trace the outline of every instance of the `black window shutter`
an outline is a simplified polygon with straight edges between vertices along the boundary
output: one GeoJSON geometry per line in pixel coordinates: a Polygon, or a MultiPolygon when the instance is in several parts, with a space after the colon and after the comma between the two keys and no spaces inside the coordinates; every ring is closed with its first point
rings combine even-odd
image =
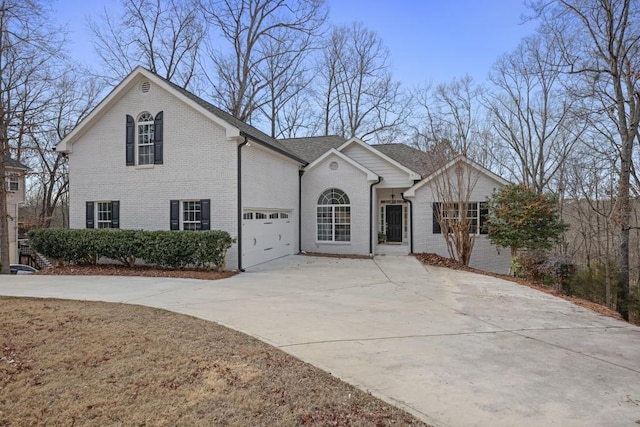
{"type": "Polygon", "coordinates": [[[126,114],[126,166],[131,166],[135,165],[135,122],[132,116],[126,114]]]}
{"type": "Polygon", "coordinates": [[[210,199],[202,199],[200,200],[201,206],[201,230],[210,230],[210,199]]]}
{"type": "Polygon", "coordinates": [[[436,234],[441,234],[441,227],[439,222],[440,210],[440,203],[434,201],[432,209],[433,213],[433,233],[436,234]]]}
{"type": "Polygon", "coordinates": [[[163,113],[161,110],[156,116],[154,122],[154,164],[163,164],[163,113]]]}
{"type": "Polygon", "coordinates": [[[171,200],[170,203],[170,230],[180,230],[179,212],[180,206],[180,201],[178,200],[171,200]]]}
{"type": "Polygon", "coordinates": [[[119,210],[120,212],[119,205],[119,201],[111,201],[112,207],[112,211],[111,228],[120,228],[119,217],[119,210]]]}
{"type": "Polygon", "coordinates": [[[480,234],[488,234],[488,231],[486,222],[488,218],[489,212],[488,202],[483,202],[481,203],[480,204],[480,234]]]}
{"type": "Polygon", "coordinates": [[[92,201],[87,201],[86,204],[86,229],[90,229],[94,228],[94,202],[92,201]]]}

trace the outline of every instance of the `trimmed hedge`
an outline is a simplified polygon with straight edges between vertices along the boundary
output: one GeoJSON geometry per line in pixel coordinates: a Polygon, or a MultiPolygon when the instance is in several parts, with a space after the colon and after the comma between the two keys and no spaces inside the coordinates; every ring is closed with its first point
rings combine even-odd
{"type": "Polygon", "coordinates": [[[213,269],[220,271],[224,269],[226,252],[235,241],[227,232],[217,230],[211,231],[151,231],[108,229],[82,229],[78,230],[60,229],[42,229],[29,231],[28,235],[31,247],[45,256],[72,264],[96,264],[99,259],[104,258],[118,261],[128,266],[134,266],[137,260],[142,260],[147,264],[163,268],[182,269],[188,266],[213,269]]]}

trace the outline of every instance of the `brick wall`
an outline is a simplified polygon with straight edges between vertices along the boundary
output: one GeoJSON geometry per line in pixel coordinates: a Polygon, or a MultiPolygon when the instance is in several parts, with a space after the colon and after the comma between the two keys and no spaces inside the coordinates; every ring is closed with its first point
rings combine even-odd
{"type": "Polygon", "coordinates": [[[369,184],[366,174],[342,159],[335,155],[330,155],[312,169],[305,172],[302,182],[302,250],[308,252],[369,255],[369,184]],[[316,226],[317,202],[322,192],[333,187],[343,190],[348,195],[351,205],[351,242],[345,243],[320,242],[316,240],[317,235],[316,226]],[[330,164],[335,161],[339,167],[335,170],[330,169],[330,164]]]}
{"type": "MultiPolygon", "coordinates": [[[[158,85],[152,84],[148,94],[141,91],[137,83],[103,113],[102,117],[73,145],[73,151],[69,154],[70,176],[70,228],[85,228],[85,201],[120,200],[120,227],[126,229],[169,230],[169,201],[173,199],[211,199],[211,228],[224,230],[237,237],[236,142],[227,140],[224,128],[214,123],[158,85]],[[144,110],[154,115],[164,110],[164,164],[148,166],[125,166],[125,117],[128,113],[136,119],[144,110]]],[[[227,268],[233,269],[237,264],[237,248],[234,244],[227,256],[227,268]]]]}
{"type": "MultiPolygon", "coordinates": [[[[425,252],[434,253],[448,257],[449,255],[445,241],[442,235],[433,233],[433,203],[441,200],[436,196],[437,192],[432,185],[426,184],[416,191],[413,201],[414,249],[416,253],[425,252]]],[[[491,244],[486,235],[477,235],[475,241],[470,264],[473,267],[488,271],[500,273],[508,273],[511,264],[509,248],[498,248],[491,244]]],[[[484,202],[492,193],[494,188],[499,188],[501,184],[490,178],[486,175],[475,172],[472,176],[475,183],[469,201],[474,202],[484,202]]]]}

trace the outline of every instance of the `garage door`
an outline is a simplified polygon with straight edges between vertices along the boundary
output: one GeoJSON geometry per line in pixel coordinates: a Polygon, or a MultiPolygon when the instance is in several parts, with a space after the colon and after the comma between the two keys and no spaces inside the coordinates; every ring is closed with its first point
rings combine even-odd
{"type": "Polygon", "coordinates": [[[271,211],[245,210],[243,214],[242,246],[243,256],[243,266],[246,268],[271,260],[294,253],[292,212],[287,210],[271,211]]]}

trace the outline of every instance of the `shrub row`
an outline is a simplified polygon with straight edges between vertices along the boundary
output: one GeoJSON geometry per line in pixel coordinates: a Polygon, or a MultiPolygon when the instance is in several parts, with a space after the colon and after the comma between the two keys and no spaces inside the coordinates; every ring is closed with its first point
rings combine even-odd
{"type": "Polygon", "coordinates": [[[102,258],[118,261],[128,266],[134,266],[137,260],[142,260],[147,264],[163,268],[180,269],[190,266],[223,270],[226,252],[235,241],[227,232],[217,230],[196,232],[188,231],[151,231],[108,229],[82,229],[78,230],[60,229],[41,229],[30,231],[28,235],[31,247],[47,257],[73,264],[95,264],[102,258]]]}

